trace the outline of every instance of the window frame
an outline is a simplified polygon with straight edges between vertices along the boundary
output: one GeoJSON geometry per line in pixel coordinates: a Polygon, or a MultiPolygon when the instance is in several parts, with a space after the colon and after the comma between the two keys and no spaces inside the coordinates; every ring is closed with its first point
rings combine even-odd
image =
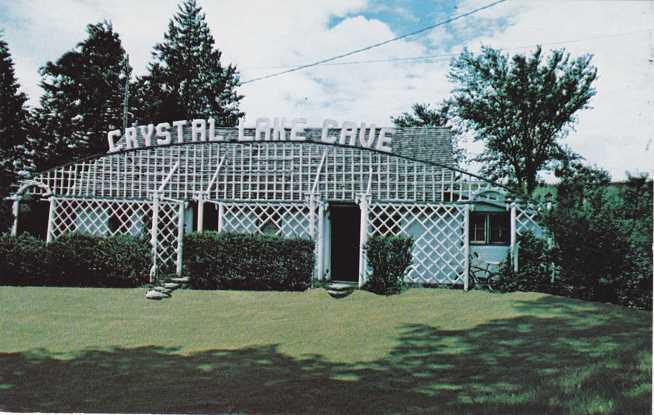
{"type": "Polygon", "coordinates": [[[510,223],[509,212],[491,212],[482,211],[478,212],[470,212],[468,239],[470,245],[481,246],[510,246],[511,223],[510,223]],[[491,242],[491,217],[497,217],[499,216],[503,216],[508,219],[507,234],[506,240],[501,242],[491,242]],[[473,220],[472,221],[473,215],[483,217],[484,225],[484,242],[473,239],[474,233],[474,227],[472,226],[473,220]]]}

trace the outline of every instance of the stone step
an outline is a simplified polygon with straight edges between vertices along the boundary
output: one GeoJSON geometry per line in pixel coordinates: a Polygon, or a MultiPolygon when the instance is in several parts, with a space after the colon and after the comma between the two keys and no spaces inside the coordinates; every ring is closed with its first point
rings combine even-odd
{"type": "Polygon", "coordinates": [[[338,283],[331,283],[327,285],[328,290],[339,291],[351,291],[355,289],[356,288],[356,284],[338,283]]]}
{"type": "Polygon", "coordinates": [[[157,300],[165,299],[170,297],[170,295],[161,292],[153,289],[146,292],[145,297],[146,299],[157,300]]]}
{"type": "Polygon", "coordinates": [[[168,283],[164,283],[163,286],[165,288],[173,290],[179,288],[180,286],[180,284],[172,282],[166,282],[168,283]]]}
{"type": "Polygon", "coordinates": [[[169,278],[168,282],[183,284],[191,282],[189,277],[172,277],[174,278],[169,278]]]}
{"type": "Polygon", "coordinates": [[[338,291],[329,289],[327,289],[328,294],[332,297],[338,299],[343,298],[351,294],[353,290],[342,291],[338,291]]]}

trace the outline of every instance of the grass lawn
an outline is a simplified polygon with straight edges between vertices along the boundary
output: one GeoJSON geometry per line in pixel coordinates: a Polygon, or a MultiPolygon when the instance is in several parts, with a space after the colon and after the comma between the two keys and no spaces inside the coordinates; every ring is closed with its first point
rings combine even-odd
{"type": "Polygon", "coordinates": [[[401,295],[387,298],[360,291],[342,300],[333,300],[323,289],[300,293],[178,291],[170,301],[144,301],[143,290],[17,287],[0,287],[0,411],[128,412],[349,413],[418,412],[448,414],[645,414],[651,412],[652,314],[611,305],[583,302],[535,293],[494,294],[440,289],[413,289],[401,295]]]}

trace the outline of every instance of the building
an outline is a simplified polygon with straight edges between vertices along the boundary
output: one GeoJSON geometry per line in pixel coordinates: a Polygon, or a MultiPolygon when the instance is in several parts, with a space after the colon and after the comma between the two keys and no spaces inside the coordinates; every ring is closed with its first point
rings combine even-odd
{"type": "Polygon", "coordinates": [[[526,229],[537,229],[537,211],[517,202],[504,187],[454,167],[450,130],[443,128],[391,129],[326,119],[321,128],[307,128],[301,118],[288,123],[278,119],[259,118],[254,128],[218,128],[212,119],[146,125],[108,132],[109,153],[50,169],[21,182],[12,199],[16,219],[12,232],[21,232],[20,203],[28,196],[47,201],[47,241],[69,232],[83,232],[95,235],[130,234],[149,238],[153,253],[152,273],[174,271],[181,274],[183,234],[194,231],[246,232],[308,238],[316,240],[316,279],[366,282],[366,240],[373,235],[410,235],[415,239],[412,265],[406,281],[419,284],[461,284],[467,288],[470,254],[475,252],[497,262],[516,252],[516,234],[526,229]]]}

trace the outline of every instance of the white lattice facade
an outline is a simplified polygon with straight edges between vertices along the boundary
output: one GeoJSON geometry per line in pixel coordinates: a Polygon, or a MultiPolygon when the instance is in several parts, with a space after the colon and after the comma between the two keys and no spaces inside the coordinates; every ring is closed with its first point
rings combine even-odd
{"type": "MultiPolygon", "coordinates": [[[[369,272],[366,262],[366,240],[373,235],[406,235],[414,239],[413,262],[405,280],[418,284],[446,284],[467,286],[469,255],[469,212],[483,194],[507,194],[501,187],[450,166],[367,149],[310,142],[295,143],[289,142],[201,142],[138,149],[110,154],[52,169],[23,182],[16,193],[15,211],[21,197],[31,193],[50,200],[47,237],[49,241],[71,232],[101,235],[124,234],[146,238],[152,245],[153,272],[182,272],[183,234],[189,231],[186,221],[190,218],[196,231],[205,231],[205,215],[215,218],[218,232],[244,232],[313,239],[316,243],[316,279],[342,279],[336,254],[340,247],[335,239],[344,227],[359,226],[355,254],[359,261],[358,284],[364,284],[369,272]],[[338,224],[337,210],[346,207],[358,215],[358,221],[338,224]]],[[[511,216],[511,243],[506,252],[514,252],[516,235],[526,230],[539,231],[537,210],[493,199],[511,216]]]]}

